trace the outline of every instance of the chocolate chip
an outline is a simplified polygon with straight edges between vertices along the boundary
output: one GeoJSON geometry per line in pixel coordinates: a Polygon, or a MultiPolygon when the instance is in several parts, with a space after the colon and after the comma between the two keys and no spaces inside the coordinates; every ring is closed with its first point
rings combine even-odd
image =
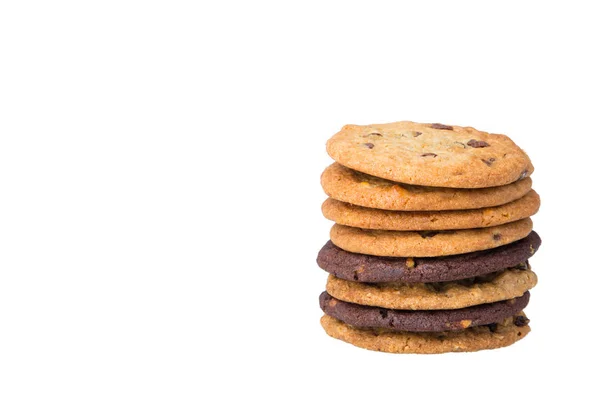
{"type": "Polygon", "coordinates": [[[528,270],[530,269],[530,265],[528,260],[524,261],[526,262],[521,263],[515,267],[514,268],[518,270],[528,270]]]}
{"type": "Polygon", "coordinates": [[[490,331],[491,332],[493,333],[497,331],[498,324],[496,323],[492,323],[487,325],[490,331]]]}
{"type": "Polygon", "coordinates": [[[384,309],[380,309],[379,312],[382,318],[384,318],[384,319],[388,317],[388,311],[384,309]]]}
{"type": "Polygon", "coordinates": [[[437,123],[430,124],[431,128],[445,130],[453,130],[453,127],[451,126],[446,125],[437,123]]]}
{"type": "Polygon", "coordinates": [[[420,231],[419,234],[422,238],[428,238],[433,237],[439,233],[440,232],[434,231],[420,231]]]}
{"type": "Polygon", "coordinates": [[[416,137],[420,136],[421,134],[422,136],[422,132],[413,132],[413,136],[416,137]]]}
{"type": "Polygon", "coordinates": [[[496,159],[494,158],[491,158],[487,159],[482,159],[480,160],[486,164],[486,165],[491,166],[494,161],[496,161],[496,159]]]}
{"type": "Polygon", "coordinates": [[[467,144],[468,145],[474,148],[478,148],[489,147],[489,145],[487,142],[483,141],[478,141],[474,139],[472,139],[468,141],[467,144]]]}
{"type": "Polygon", "coordinates": [[[498,234],[494,234],[493,236],[493,240],[497,241],[501,239],[502,237],[502,235],[497,233],[498,234]]]}
{"type": "Polygon", "coordinates": [[[370,149],[374,148],[374,144],[372,143],[364,143],[363,145],[369,148],[370,149]]]}
{"type": "Polygon", "coordinates": [[[530,321],[529,319],[524,316],[515,316],[513,322],[515,326],[520,327],[526,326],[530,321]]]}
{"type": "Polygon", "coordinates": [[[433,157],[433,158],[437,157],[437,154],[433,153],[425,153],[420,156],[422,157],[433,157]]]}
{"type": "Polygon", "coordinates": [[[442,282],[432,282],[428,283],[425,283],[425,286],[431,291],[435,293],[438,293],[442,291],[444,287],[444,283],[442,282]]]}

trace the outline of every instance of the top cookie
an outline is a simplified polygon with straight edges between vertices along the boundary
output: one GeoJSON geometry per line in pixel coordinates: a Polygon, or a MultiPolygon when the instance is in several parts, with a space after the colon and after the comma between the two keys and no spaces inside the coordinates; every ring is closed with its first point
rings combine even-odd
{"type": "Polygon", "coordinates": [[[327,142],[327,152],[331,157],[344,166],[378,177],[414,185],[461,188],[481,188],[505,185],[530,176],[534,169],[528,156],[510,139],[505,135],[482,132],[470,127],[450,126],[439,124],[425,124],[403,121],[392,123],[361,126],[357,125],[346,125],[327,142]]]}

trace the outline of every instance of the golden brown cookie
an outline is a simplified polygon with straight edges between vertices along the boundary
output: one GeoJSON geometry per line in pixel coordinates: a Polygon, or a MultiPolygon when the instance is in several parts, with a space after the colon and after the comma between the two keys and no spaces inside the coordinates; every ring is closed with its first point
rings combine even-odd
{"type": "Polygon", "coordinates": [[[416,211],[431,210],[462,210],[497,206],[510,202],[522,197],[531,189],[532,181],[529,177],[510,184],[496,187],[477,189],[460,189],[409,185],[379,178],[347,168],[338,163],[334,163],[327,168],[321,176],[321,184],[326,194],[332,198],[341,201],[365,207],[388,210],[416,211]]]}
{"type": "Polygon", "coordinates": [[[450,126],[439,124],[426,124],[404,121],[392,123],[362,126],[354,125],[346,125],[327,142],[327,151],[334,160],[349,168],[382,178],[414,185],[461,188],[481,188],[505,185],[527,177],[533,172],[533,167],[527,154],[505,135],[485,133],[470,127],[450,126]]]}
{"type": "Polygon", "coordinates": [[[530,218],[492,227],[449,231],[404,231],[372,230],[357,228],[336,224],[331,228],[330,235],[331,241],[337,246],[347,251],[357,253],[380,256],[405,257],[432,257],[466,253],[498,247],[516,241],[525,237],[531,232],[533,224],[530,218]]]}
{"type": "Polygon", "coordinates": [[[529,269],[510,268],[506,270],[477,277],[460,280],[437,283],[365,283],[343,280],[332,275],[328,279],[326,289],[329,294],[337,299],[351,303],[392,309],[423,310],[455,309],[506,300],[522,296],[527,291],[534,287],[537,282],[537,276],[529,269]]]}
{"type": "Polygon", "coordinates": [[[323,216],[339,224],[349,226],[367,229],[409,231],[468,229],[500,225],[526,218],[532,216],[538,211],[540,204],[539,194],[532,190],[524,196],[510,203],[495,207],[469,210],[429,211],[396,211],[382,210],[357,206],[330,198],[325,201],[322,206],[323,216]]]}
{"type": "Polygon", "coordinates": [[[525,314],[521,313],[518,317],[506,319],[503,323],[490,326],[481,326],[469,328],[461,331],[416,333],[412,332],[398,332],[381,329],[358,329],[344,323],[328,315],[324,315],[321,319],[321,323],[327,334],[335,338],[365,349],[394,353],[404,353],[433,354],[451,352],[466,352],[498,348],[508,346],[525,337],[530,331],[530,327],[519,322],[523,320],[528,321],[525,314]]]}

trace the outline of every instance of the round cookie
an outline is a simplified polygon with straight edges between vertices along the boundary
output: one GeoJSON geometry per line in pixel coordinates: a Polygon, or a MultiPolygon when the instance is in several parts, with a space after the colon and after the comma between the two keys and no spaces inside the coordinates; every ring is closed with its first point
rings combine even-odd
{"type": "Polygon", "coordinates": [[[366,282],[403,282],[407,283],[424,282],[438,282],[463,279],[498,271],[508,268],[526,264],[527,260],[537,251],[541,244],[541,240],[537,233],[532,231],[528,236],[518,241],[492,249],[469,253],[443,257],[410,258],[400,257],[382,257],[348,252],[336,246],[329,240],[318,254],[317,263],[322,269],[339,278],[351,281],[366,282]]]}
{"type": "Polygon", "coordinates": [[[453,231],[398,231],[370,230],[357,228],[336,224],[331,228],[330,235],[331,241],[337,246],[347,251],[378,256],[405,257],[434,257],[465,253],[498,247],[526,237],[532,231],[532,220],[527,218],[506,224],[486,228],[468,229],[453,231]]]}
{"type": "Polygon", "coordinates": [[[460,188],[481,188],[505,185],[527,177],[533,172],[533,166],[527,154],[505,135],[485,133],[470,127],[450,126],[439,124],[426,124],[403,121],[393,123],[362,126],[356,125],[346,125],[327,142],[327,152],[335,160],[346,167],[385,179],[415,185],[460,188]]]}
{"type": "Polygon", "coordinates": [[[376,329],[361,329],[355,328],[327,315],[321,317],[321,324],[328,335],[359,347],[371,350],[396,353],[433,354],[452,352],[465,352],[499,348],[508,346],[523,338],[530,332],[530,328],[527,324],[529,320],[522,312],[519,316],[506,319],[503,323],[493,326],[480,326],[452,332],[428,332],[424,333],[406,332],[398,332],[376,329]]]}
{"type": "Polygon", "coordinates": [[[529,299],[529,292],[525,292],[523,296],[514,299],[453,310],[421,311],[408,311],[392,310],[383,308],[366,306],[346,302],[336,299],[324,291],[319,298],[320,306],[324,313],[354,327],[361,328],[383,328],[395,331],[426,332],[436,332],[461,330],[471,327],[498,323],[521,312],[527,306],[529,299]]]}
{"type": "Polygon", "coordinates": [[[497,206],[513,201],[522,197],[531,189],[532,180],[528,177],[510,184],[496,187],[476,189],[460,189],[409,185],[379,178],[347,168],[338,163],[334,163],[324,170],[321,176],[321,184],[326,194],[332,198],[340,201],[365,207],[387,210],[411,211],[462,210],[497,206]]]}
{"type": "Polygon", "coordinates": [[[434,211],[392,211],[361,207],[329,198],[323,203],[322,208],[323,215],[328,219],[342,225],[368,229],[409,231],[466,229],[500,225],[532,216],[538,211],[540,204],[539,194],[532,190],[523,197],[512,202],[497,207],[468,210],[434,211]]]}
{"type": "Polygon", "coordinates": [[[500,272],[492,273],[477,277],[461,280],[436,283],[414,283],[410,284],[397,282],[371,284],[348,281],[329,275],[326,287],[327,292],[337,299],[352,303],[389,309],[410,310],[429,310],[456,309],[506,300],[521,296],[537,284],[537,276],[531,270],[511,268],[500,272]]]}

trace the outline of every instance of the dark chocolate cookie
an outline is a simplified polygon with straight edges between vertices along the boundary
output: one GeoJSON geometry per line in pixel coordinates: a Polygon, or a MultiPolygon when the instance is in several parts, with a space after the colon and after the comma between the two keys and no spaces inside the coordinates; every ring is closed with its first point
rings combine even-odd
{"type": "Polygon", "coordinates": [[[526,237],[513,243],[488,250],[450,256],[429,258],[381,257],[348,252],[341,249],[328,241],[319,253],[317,260],[318,265],[324,270],[341,279],[360,282],[439,282],[462,279],[481,275],[524,264],[537,250],[541,244],[541,239],[534,230],[526,237]]]}
{"type": "Polygon", "coordinates": [[[529,292],[525,292],[523,296],[513,299],[452,310],[414,311],[394,310],[383,308],[360,305],[339,300],[334,298],[325,291],[319,297],[320,306],[324,313],[356,328],[384,328],[397,331],[427,332],[455,331],[475,326],[490,325],[490,330],[494,330],[496,324],[511,316],[516,315],[527,306],[529,299],[529,292]]]}

